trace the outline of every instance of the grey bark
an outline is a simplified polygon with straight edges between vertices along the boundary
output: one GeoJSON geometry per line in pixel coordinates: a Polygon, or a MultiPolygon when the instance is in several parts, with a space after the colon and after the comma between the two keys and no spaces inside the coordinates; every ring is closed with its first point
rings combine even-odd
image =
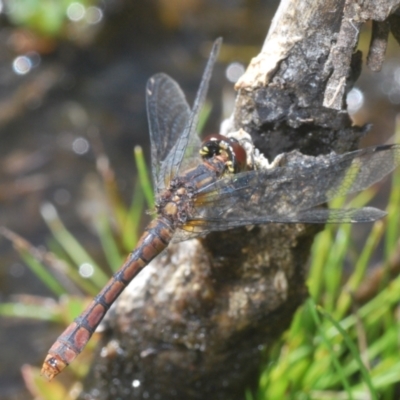
{"type": "MultiPolygon", "coordinates": [[[[256,382],[263,349],[271,344],[289,325],[295,311],[307,296],[305,281],[309,251],[314,235],[321,227],[317,226],[273,224],[210,234],[204,240],[193,240],[171,246],[139,275],[124,293],[110,314],[101,348],[80,399],[244,399],[244,390],[256,382]]],[[[329,0],[310,1],[282,0],[260,54],[252,60],[246,73],[237,84],[238,93],[233,118],[233,127],[250,133],[257,148],[271,160],[278,154],[296,149],[309,156],[354,150],[364,130],[353,125],[346,111],[345,97],[361,70],[361,55],[356,49],[360,24],[369,19],[385,24],[400,1],[361,2],[329,0]]],[[[387,26],[379,24],[378,34],[374,34],[369,60],[375,70],[382,64],[387,26]]]]}

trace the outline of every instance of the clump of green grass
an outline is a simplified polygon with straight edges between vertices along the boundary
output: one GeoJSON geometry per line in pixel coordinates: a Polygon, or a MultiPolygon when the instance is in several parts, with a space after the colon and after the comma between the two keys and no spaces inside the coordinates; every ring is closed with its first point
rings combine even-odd
{"type": "MultiPolygon", "coordinates": [[[[146,208],[153,208],[154,202],[148,171],[141,147],[135,147],[134,153],[138,174],[138,178],[135,185],[131,203],[128,208],[122,200],[118,190],[113,171],[105,154],[99,154],[97,158],[98,171],[102,181],[103,190],[107,206],[93,216],[92,225],[96,232],[104,253],[104,258],[107,262],[107,266],[100,266],[72,234],[66,228],[53,205],[48,203],[44,204],[41,210],[42,216],[52,235],[48,245],[52,252],[36,248],[20,236],[4,227],[0,227],[0,235],[10,240],[23,261],[59,300],[49,303],[48,299],[35,296],[16,296],[16,302],[0,304],[0,316],[7,317],[27,318],[58,323],[65,327],[69,325],[77,315],[81,313],[92,297],[96,295],[105,284],[114,271],[119,268],[127,253],[133,249],[140,235],[140,225],[146,208]],[[90,272],[85,279],[80,272],[81,268],[88,268],[90,272]]],[[[48,383],[41,377],[39,368],[25,365],[22,369],[22,374],[26,384],[33,396],[48,400],[65,400],[72,399],[79,391],[76,385],[72,387],[59,381],[48,383]]],[[[80,363],[73,363],[64,374],[71,375],[69,381],[80,379],[88,372],[92,351],[96,344],[96,340],[91,340],[86,349],[80,356],[80,363]]]]}
{"type": "MultiPolygon", "coordinates": [[[[349,225],[329,226],[316,237],[312,249],[308,286],[311,297],[297,312],[290,328],[267,355],[268,362],[261,374],[257,394],[247,393],[246,400],[277,400],[286,399],[301,400],[380,399],[393,400],[400,387],[400,322],[399,313],[400,291],[400,267],[400,172],[397,168],[392,177],[392,187],[387,208],[388,217],[375,223],[372,227],[363,247],[356,250],[351,235],[353,227],[349,225]],[[384,249],[383,260],[370,275],[368,271],[372,256],[380,244],[384,249]],[[345,275],[345,262],[351,265],[349,276],[345,275]]],[[[369,202],[377,192],[377,185],[360,194],[351,201],[351,207],[361,207],[369,202]]],[[[338,198],[333,206],[338,208],[343,200],[338,198]]],[[[400,139],[400,130],[396,141],[400,139]]]]}

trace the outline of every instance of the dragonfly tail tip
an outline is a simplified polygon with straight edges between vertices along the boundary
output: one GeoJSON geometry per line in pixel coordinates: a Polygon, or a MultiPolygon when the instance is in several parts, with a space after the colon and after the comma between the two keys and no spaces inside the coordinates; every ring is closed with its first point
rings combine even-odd
{"type": "Polygon", "coordinates": [[[50,381],[67,367],[68,364],[62,360],[59,356],[55,355],[48,354],[43,364],[41,371],[41,375],[45,377],[48,381],[50,381]]]}

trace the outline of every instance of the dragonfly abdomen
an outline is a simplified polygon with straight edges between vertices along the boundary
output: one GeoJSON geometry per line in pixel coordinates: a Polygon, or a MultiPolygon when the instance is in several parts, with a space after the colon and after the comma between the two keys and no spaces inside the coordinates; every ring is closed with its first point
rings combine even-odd
{"type": "Polygon", "coordinates": [[[158,218],[150,223],[141,237],[135,249],[127,258],[122,266],[113,276],[102,290],[93,300],[83,313],[60,335],[49,351],[42,368],[42,374],[50,380],[58,374],[80,354],[106,313],[110,307],[120,294],[136,275],[154,258],[163,250],[166,248],[171,240],[174,230],[170,222],[163,218],[158,218]]]}

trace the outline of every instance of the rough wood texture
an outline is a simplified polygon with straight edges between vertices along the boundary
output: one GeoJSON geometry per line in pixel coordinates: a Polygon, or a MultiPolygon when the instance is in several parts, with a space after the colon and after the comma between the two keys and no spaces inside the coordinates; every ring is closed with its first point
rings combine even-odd
{"type": "MultiPolygon", "coordinates": [[[[343,102],[347,87],[349,86],[347,81],[351,73],[351,61],[355,47],[358,41],[361,24],[369,20],[382,22],[380,31],[382,31],[383,24],[394,11],[399,7],[400,1],[396,0],[387,0],[376,2],[371,0],[360,3],[350,0],[346,0],[343,11],[343,15],[337,41],[333,48],[327,64],[327,71],[332,73],[327,83],[323,105],[326,107],[339,110],[343,108],[343,102]]],[[[382,61],[385,48],[382,43],[387,41],[387,35],[380,34],[380,41],[376,41],[377,32],[375,28],[370,54],[372,58],[370,64],[373,70],[378,70],[382,61]],[[379,57],[376,53],[380,53],[379,57]]]]}
{"type": "MultiPolygon", "coordinates": [[[[171,247],[140,274],[124,293],[109,316],[109,326],[104,335],[103,345],[80,399],[243,399],[245,388],[253,385],[257,378],[262,349],[272,343],[289,325],[296,309],[306,297],[305,277],[308,254],[317,226],[271,224],[267,226],[214,233],[201,241],[189,241],[171,247]]],[[[260,55],[253,59],[246,73],[237,85],[238,93],[234,114],[231,120],[232,128],[241,128],[250,133],[257,147],[271,159],[278,154],[295,149],[309,155],[325,154],[331,151],[342,152],[354,149],[364,129],[353,127],[345,108],[345,95],[358,75],[361,67],[360,53],[354,53],[360,24],[368,18],[383,22],[399,2],[380,2],[379,10],[366,1],[356,9],[351,2],[332,0],[309,1],[283,0],[276,14],[260,55]]]]}

